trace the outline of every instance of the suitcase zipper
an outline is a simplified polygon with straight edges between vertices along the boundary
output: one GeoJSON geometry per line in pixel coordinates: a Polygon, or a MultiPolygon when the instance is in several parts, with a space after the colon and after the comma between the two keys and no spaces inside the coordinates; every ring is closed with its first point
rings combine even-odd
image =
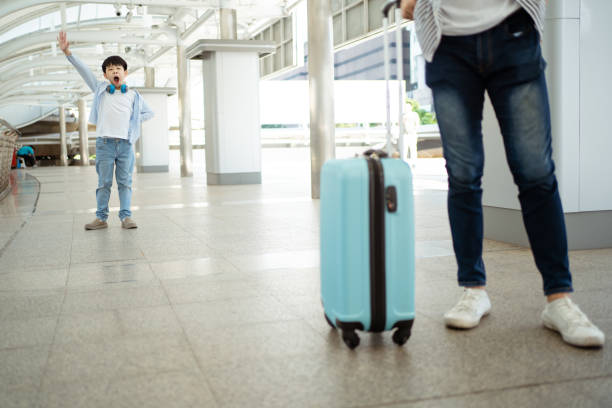
{"type": "Polygon", "coordinates": [[[377,332],[384,331],[386,322],[386,305],[385,256],[385,209],[384,176],[382,162],[377,156],[367,158],[369,173],[369,192],[370,216],[369,220],[370,234],[370,282],[371,324],[370,331],[377,332]]]}

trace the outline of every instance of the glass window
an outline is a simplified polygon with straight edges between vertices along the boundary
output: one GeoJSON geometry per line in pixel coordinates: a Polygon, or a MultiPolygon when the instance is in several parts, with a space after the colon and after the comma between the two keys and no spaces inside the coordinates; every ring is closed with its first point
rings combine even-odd
{"type": "Polygon", "coordinates": [[[284,19],[284,39],[291,38],[293,37],[292,24],[292,18],[291,16],[284,19]]]}
{"type": "Polygon", "coordinates": [[[346,14],[347,36],[347,40],[355,38],[360,36],[364,34],[364,7],[362,3],[347,10],[346,14]]]}
{"type": "Polygon", "coordinates": [[[273,66],[273,60],[272,56],[269,56],[265,58],[265,63],[266,67],[265,72],[266,75],[271,73],[274,71],[273,66]]]}
{"type": "Polygon", "coordinates": [[[280,43],[282,41],[281,34],[281,22],[280,20],[274,24],[273,27],[273,32],[274,34],[273,39],[276,43],[280,43]]]}
{"type": "Polygon", "coordinates": [[[274,56],[274,71],[281,69],[283,67],[282,62],[281,47],[277,47],[274,56]]]}
{"type": "Polygon", "coordinates": [[[333,18],[333,39],[334,45],[340,44],[344,41],[343,38],[342,16],[342,14],[340,14],[334,17],[333,18]]]}
{"type": "Polygon", "coordinates": [[[259,33],[253,36],[254,39],[263,39],[276,42],[276,49],[274,54],[265,57],[261,57],[260,62],[260,70],[262,76],[268,75],[289,66],[295,65],[295,50],[294,52],[295,42],[293,39],[293,14],[288,17],[278,19],[259,33]]]}
{"type": "Polygon", "coordinates": [[[331,3],[331,9],[332,13],[334,13],[342,8],[342,0],[332,0],[331,3]]]}
{"type": "Polygon", "coordinates": [[[293,41],[288,41],[290,42],[285,43],[283,47],[284,47],[284,57],[285,61],[284,62],[284,66],[289,66],[294,65],[293,56],[293,41]]]}
{"type": "Polygon", "coordinates": [[[384,0],[368,0],[368,31],[372,31],[382,27],[382,11],[383,5],[387,2],[384,0]]]}

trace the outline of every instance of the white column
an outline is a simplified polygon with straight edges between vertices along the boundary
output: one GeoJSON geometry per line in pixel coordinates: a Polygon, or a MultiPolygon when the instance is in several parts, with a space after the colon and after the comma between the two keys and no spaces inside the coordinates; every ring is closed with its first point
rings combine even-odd
{"type": "Polygon", "coordinates": [[[236,9],[231,9],[221,8],[219,11],[220,37],[222,39],[237,39],[237,26],[236,9]]]}
{"type": "Polygon", "coordinates": [[[146,66],[144,67],[145,77],[145,87],[148,88],[154,88],[155,86],[155,68],[150,66],[146,66]]]}
{"type": "Polygon", "coordinates": [[[60,141],[60,166],[68,166],[67,157],[67,136],[66,131],[65,112],[65,108],[63,105],[59,107],[59,119],[60,141]]]}
{"type": "Polygon", "coordinates": [[[309,53],[308,60],[310,107],[311,176],[311,198],[320,198],[320,172],[324,162],[335,157],[335,130],[333,85],[334,87],[333,33],[332,18],[330,2],[325,0],[308,0],[308,35],[309,53]]]}
{"type": "Polygon", "coordinates": [[[79,120],[79,134],[80,146],[81,166],[89,166],[88,134],[88,123],[86,101],[82,98],[78,100],[79,120]]]}
{"type": "Polygon", "coordinates": [[[185,52],[185,46],[182,44],[177,44],[177,67],[178,89],[180,140],[181,177],[189,177],[193,175],[192,165],[193,157],[192,149],[191,114],[191,104],[189,82],[189,60],[186,59],[185,52]]]}

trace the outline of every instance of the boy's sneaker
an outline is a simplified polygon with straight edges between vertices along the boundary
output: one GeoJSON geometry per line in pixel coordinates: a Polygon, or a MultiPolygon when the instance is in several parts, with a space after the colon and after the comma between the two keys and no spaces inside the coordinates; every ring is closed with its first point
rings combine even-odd
{"type": "Polygon", "coordinates": [[[594,325],[572,300],[568,297],[563,297],[547,304],[541,316],[544,326],[560,333],[564,341],[572,345],[582,347],[599,347],[603,346],[605,339],[604,333],[594,325]]]}
{"type": "Polygon", "coordinates": [[[127,229],[132,229],[137,228],[137,224],[128,217],[126,217],[121,221],[122,225],[122,228],[127,229]]]}
{"type": "Polygon", "coordinates": [[[107,228],[108,226],[107,222],[97,218],[93,221],[85,225],[85,230],[94,230],[107,228]]]}
{"type": "Polygon", "coordinates": [[[488,315],[491,309],[491,304],[488,296],[485,290],[466,288],[462,296],[456,305],[444,315],[445,324],[450,327],[464,329],[469,329],[477,326],[483,316],[488,315]]]}

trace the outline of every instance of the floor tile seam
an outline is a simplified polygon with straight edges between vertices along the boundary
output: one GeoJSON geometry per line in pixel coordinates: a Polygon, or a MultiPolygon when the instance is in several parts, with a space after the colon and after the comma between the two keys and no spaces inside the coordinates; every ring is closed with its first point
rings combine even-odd
{"type": "Polygon", "coordinates": [[[179,224],[173,219],[164,214],[164,217],[170,221],[170,222],[176,226],[182,231],[186,233],[186,234],[200,242],[210,250],[210,248],[202,241],[195,235],[194,235],[192,231],[187,229],[181,225],[179,224]]]}
{"type": "MultiPolygon", "coordinates": [[[[97,264],[107,262],[112,262],[110,261],[105,261],[95,260],[97,261],[85,262],[73,262],[71,261],[70,265],[86,265],[97,264]]],[[[142,256],[143,257],[131,258],[122,258],[116,261],[119,261],[117,262],[125,261],[129,261],[146,260],[147,258],[143,255],[141,250],[139,248],[135,248],[139,250],[142,256]]]]}
{"type": "Polygon", "coordinates": [[[610,292],[611,287],[612,289],[612,283],[611,286],[607,287],[608,286],[601,287],[584,289],[580,288],[575,288],[574,295],[577,293],[579,294],[584,293],[608,292],[610,292]]]}
{"type": "MultiPolygon", "coordinates": [[[[327,333],[325,334],[321,331],[317,329],[314,325],[311,324],[310,319],[302,316],[300,316],[300,318],[295,321],[300,321],[307,325],[314,333],[322,339],[322,340],[327,341],[327,333]]],[[[320,312],[320,317],[321,321],[325,321],[325,311],[322,305],[321,306],[320,312]]],[[[286,305],[274,295],[272,295],[278,302],[284,305],[286,305]]],[[[332,329],[330,326],[330,330],[334,330],[336,329],[332,329]]],[[[296,314],[293,311],[292,314],[296,314]]]]}
{"type": "MultiPolygon", "coordinates": [[[[162,306],[169,306],[169,303],[156,303],[152,304],[149,304],[145,306],[140,306],[142,305],[131,307],[118,307],[100,308],[88,310],[80,314],[86,315],[107,312],[112,312],[117,311],[121,309],[127,309],[132,310],[144,308],[150,308],[162,306]]],[[[65,313],[63,309],[59,316],[70,316],[79,315],[67,312],[66,312],[65,313]]]]}
{"type": "Polygon", "coordinates": [[[266,324],[283,323],[290,322],[307,321],[302,317],[293,317],[291,318],[272,319],[268,319],[257,321],[253,321],[245,322],[238,324],[234,324],[222,325],[217,327],[209,328],[198,327],[195,329],[201,332],[205,333],[214,332],[220,330],[225,330],[240,326],[241,328],[248,327],[252,327],[257,326],[261,324],[266,324]]]}
{"type": "Polygon", "coordinates": [[[116,291],[134,289],[145,289],[147,288],[152,289],[157,288],[161,286],[161,281],[159,284],[155,284],[156,280],[152,280],[148,281],[134,281],[140,283],[136,284],[132,284],[133,282],[128,282],[110,283],[107,285],[124,285],[122,286],[113,287],[109,286],[105,287],[105,283],[92,285],[84,286],[66,286],[67,294],[73,295],[74,294],[93,293],[111,291],[116,291]]]}
{"type": "Polygon", "coordinates": [[[20,322],[25,322],[35,320],[45,319],[49,319],[55,317],[56,317],[61,313],[52,313],[50,312],[49,314],[37,315],[36,317],[18,318],[0,318],[0,327],[5,324],[15,323],[20,322]]]}
{"type": "MultiPolygon", "coordinates": [[[[58,333],[59,329],[60,320],[64,307],[66,300],[68,287],[68,283],[70,275],[70,268],[68,265],[68,270],[67,270],[63,295],[62,300],[56,320],[54,331],[51,344],[48,349],[47,357],[40,380],[38,386],[37,391],[37,395],[39,399],[42,390],[43,382],[48,370],[51,358],[52,353],[58,333]]],[[[70,260],[69,264],[71,266],[72,239],[70,245],[70,250],[69,254],[70,260]]],[[[73,216],[73,230],[74,228],[75,220],[73,216]]]]}
{"type": "MultiPolygon", "coordinates": [[[[108,338],[97,337],[86,341],[76,340],[78,341],[57,342],[51,346],[53,353],[65,353],[72,354],[72,351],[68,352],[64,350],[67,348],[76,347],[104,346],[121,344],[121,342],[141,341],[145,342],[152,337],[155,339],[166,338],[179,338],[173,336],[181,336],[180,338],[186,342],[186,338],[183,338],[184,334],[178,331],[172,332],[161,332],[153,333],[149,332],[133,334],[129,333],[108,338]]],[[[164,346],[164,350],[178,351],[185,350],[184,345],[173,345],[169,346],[164,346]]],[[[150,350],[141,352],[132,353],[132,355],[138,356],[151,354],[150,350]]]]}
{"type": "MultiPolygon", "coordinates": [[[[454,398],[458,398],[474,396],[495,392],[516,390],[534,388],[542,386],[567,384],[607,378],[612,378],[611,374],[597,376],[585,377],[555,381],[525,384],[510,387],[490,388],[473,391],[435,396],[428,398],[407,399],[372,405],[355,405],[350,408],[380,408],[388,406],[394,406],[398,404],[410,404],[422,402],[428,402],[437,401],[454,398]]],[[[580,394],[592,400],[592,398],[587,394],[580,392],[580,394]]]]}
{"type": "Polygon", "coordinates": [[[71,317],[88,316],[97,314],[101,314],[113,312],[136,312],[151,309],[155,309],[159,308],[172,306],[172,303],[164,304],[150,305],[145,306],[123,307],[118,307],[100,310],[89,312],[65,313],[60,313],[60,317],[71,317]]]}
{"type": "MultiPolygon", "coordinates": [[[[205,283],[214,286],[221,286],[220,283],[227,284],[229,283],[234,284],[238,283],[250,288],[255,288],[258,281],[254,279],[247,278],[243,279],[239,277],[233,279],[215,280],[207,279],[206,276],[212,276],[210,275],[204,275],[200,277],[197,276],[188,278],[162,279],[160,281],[162,286],[166,289],[187,286],[191,286],[205,283]]],[[[202,303],[219,300],[224,300],[222,299],[212,299],[208,300],[205,300],[193,302],[175,302],[176,304],[197,303],[202,303]]],[[[247,298],[262,297],[261,295],[241,295],[240,298],[247,298]]],[[[229,297],[226,299],[235,299],[235,297],[229,297]]]]}
{"type": "MultiPolygon", "coordinates": [[[[279,320],[271,320],[243,323],[238,326],[241,328],[255,328],[259,326],[270,326],[287,323],[302,323],[306,325],[315,332],[317,332],[312,326],[308,324],[308,320],[300,317],[300,318],[288,320],[287,319],[279,320]]],[[[197,329],[202,332],[221,331],[228,331],[235,330],[238,325],[232,325],[230,326],[225,326],[217,328],[211,329],[197,329]]]]}
{"type": "Polygon", "coordinates": [[[170,306],[178,323],[182,333],[183,338],[184,338],[192,358],[193,358],[201,376],[203,377],[208,389],[212,396],[214,402],[216,406],[221,406],[221,398],[217,394],[214,389],[208,377],[205,373],[204,367],[197,356],[192,343],[190,340],[185,327],[182,321],[170,299],[169,295],[164,286],[162,284],[162,289],[165,293],[166,297],[170,303],[170,306]]]}
{"type": "MultiPolygon", "coordinates": [[[[104,390],[105,395],[108,395],[108,388],[115,382],[121,380],[121,381],[161,376],[161,375],[181,373],[184,374],[198,374],[205,378],[206,376],[202,374],[199,370],[195,371],[186,369],[166,369],[152,372],[144,372],[139,374],[121,375],[116,375],[111,377],[103,376],[90,376],[84,379],[66,381],[66,380],[57,381],[52,379],[44,383],[43,386],[50,387],[54,387],[58,385],[69,386],[73,386],[77,387],[83,384],[93,383],[96,384],[101,382],[101,381],[105,383],[104,390]]],[[[43,387],[40,388],[39,395],[43,394],[43,387]]]]}

